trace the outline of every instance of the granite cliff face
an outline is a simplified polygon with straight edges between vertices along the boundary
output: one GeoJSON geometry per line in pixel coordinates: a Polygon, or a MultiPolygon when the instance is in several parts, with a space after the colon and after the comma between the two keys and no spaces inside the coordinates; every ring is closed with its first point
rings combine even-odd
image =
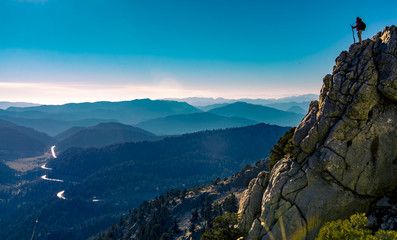
{"type": "Polygon", "coordinates": [[[355,44],[338,56],[332,73],[325,76],[319,100],[311,103],[309,111],[296,130],[293,137],[294,149],[291,154],[278,162],[270,172],[263,172],[252,180],[241,201],[239,212],[245,215],[239,226],[249,231],[248,239],[315,239],[321,226],[328,221],[348,217],[357,212],[369,212],[374,203],[386,195],[395,192],[397,187],[397,31],[396,26],[387,27],[372,38],[364,41],[362,45],[355,44]]]}

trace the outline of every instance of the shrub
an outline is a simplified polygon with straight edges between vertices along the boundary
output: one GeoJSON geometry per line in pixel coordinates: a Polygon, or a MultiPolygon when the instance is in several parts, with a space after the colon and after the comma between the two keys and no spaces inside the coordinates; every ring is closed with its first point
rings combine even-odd
{"type": "Polygon", "coordinates": [[[268,165],[270,170],[272,169],[277,162],[286,156],[286,155],[291,153],[293,148],[293,143],[292,141],[293,137],[296,127],[294,127],[289,130],[278,140],[277,145],[274,145],[273,149],[270,150],[270,160],[268,165]]]}
{"type": "Polygon", "coordinates": [[[201,237],[201,240],[224,240],[237,239],[246,235],[242,230],[237,227],[237,224],[239,220],[238,214],[236,213],[228,213],[228,212],[223,215],[215,218],[212,223],[214,229],[207,229],[201,237]]]}
{"type": "Polygon", "coordinates": [[[397,231],[387,231],[381,230],[373,234],[371,230],[367,226],[368,220],[364,213],[351,215],[350,220],[339,220],[328,222],[321,228],[318,236],[315,240],[342,240],[351,239],[374,240],[390,240],[397,239],[397,231]]]}
{"type": "Polygon", "coordinates": [[[235,195],[232,192],[232,194],[225,198],[225,199],[222,205],[224,211],[226,212],[233,213],[238,211],[238,201],[235,195]]]}

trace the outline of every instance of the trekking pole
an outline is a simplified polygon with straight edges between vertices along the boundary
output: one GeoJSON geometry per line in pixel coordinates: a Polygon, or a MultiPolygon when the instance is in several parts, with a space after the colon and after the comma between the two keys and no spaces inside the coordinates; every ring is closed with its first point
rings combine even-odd
{"type": "Polygon", "coordinates": [[[351,26],[353,35],[354,43],[355,45],[355,40],[356,42],[355,38],[353,26],[351,23],[350,26],[351,26]]]}

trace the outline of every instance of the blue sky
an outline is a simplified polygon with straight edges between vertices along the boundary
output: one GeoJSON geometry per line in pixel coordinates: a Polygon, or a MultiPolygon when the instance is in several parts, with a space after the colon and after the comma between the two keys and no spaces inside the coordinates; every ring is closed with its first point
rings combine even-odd
{"type": "Polygon", "coordinates": [[[0,0],[0,101],[27,101],[41,103],[58,103],[105,100],[115,101],[149,97],[153,99],[171,97],[274,98],[309,93],[319,93],[324,75],[331,72],[335,59],[340,52],[347,49],[352,42],[352,32],[349,26],[359,15],[367,24],[367,30],[363,33],[364,38],[371,37],[386,26],[397,23],[397,0],[365,1],[265,1],[167,0],[148,0],[144,1],[126,0],[0,0]]]}

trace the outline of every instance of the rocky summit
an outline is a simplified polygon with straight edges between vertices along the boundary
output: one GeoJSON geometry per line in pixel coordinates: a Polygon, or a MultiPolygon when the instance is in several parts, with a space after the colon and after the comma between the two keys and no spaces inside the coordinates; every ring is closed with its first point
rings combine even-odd
{"type": "Polygon", "coordinates": [[[324,77],[319,101],[312,102],[308,113],[297,128],[293,137],[293,151],[278,162],[270,172],[261,172],[258,177],[252,180],[241,201],[239,212],[244,215],[239,227],[249,230],[248,239],[276,240],[281,239],[315,239],[324,223],[333,220],[347,218],[357,212],[371,212],[379,201],[389,195],[395,195],[397,184],[397,26],[391,26],[360,44],[353,44],[348,51],[344,51],[338,56],[332,73],[324,77]]]}

